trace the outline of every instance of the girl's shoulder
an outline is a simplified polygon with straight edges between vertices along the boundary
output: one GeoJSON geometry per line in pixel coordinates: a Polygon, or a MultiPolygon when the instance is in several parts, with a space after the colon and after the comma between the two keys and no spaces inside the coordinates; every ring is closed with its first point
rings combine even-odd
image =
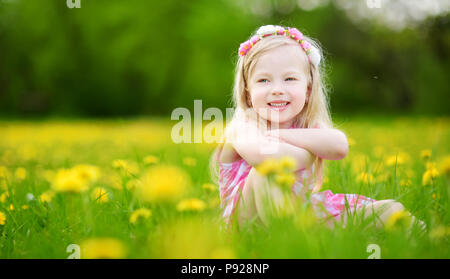
{"type": "Polygon", "coordinates": [[[234,142],[238,141],[238,139],[244,137],[248,137],[248,135],[242,135],[252,129],[251,128],[249,121],[244,120],[239,118],[240,119],[233,119],[227,126],[225,130],[224,141],[218,161],[225,164],[232,163],[239,161],[243,159],[236,150],[233,145],[234,142]]]}
{"type": "Polygon", "coordinates": [[[232,163],[241,160],[242,158],[236,151],[230,142],[225,142],[222,148],[221,153],[219,158],[219,162],[222,163],[232,163]]]}

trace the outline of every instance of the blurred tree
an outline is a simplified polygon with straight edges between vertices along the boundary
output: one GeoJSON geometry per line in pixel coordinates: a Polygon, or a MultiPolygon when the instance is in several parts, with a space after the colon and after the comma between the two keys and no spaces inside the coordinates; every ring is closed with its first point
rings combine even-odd
{"type": "Polygon", "coordinates": [[[202,99],[205,107],[229,107],[238,46],[259,26],[266,24],[279,24],[298,27],[307,34],[319,40],[326,52],[328,79],[331,90],[332,111],[347,112],[361,111],[386,112],[407,112],[449,114],[447,102],[448,87],[450,39],[449,14],[430,17],[411,27],[395,30],[375,19],[355,21],[348,9],[329,1],[255,0],[244,2],[233,0],[209,1],[205,0],[181,1],[108,0],[82,1],[81,9],[68,9],[64,0],[37,1],[33,0],[0,1],[0,114],[5,116],[50,115],[108,116],[145,114],[167,116],[176,107],[193,107],[193,99],[202,99]]]}

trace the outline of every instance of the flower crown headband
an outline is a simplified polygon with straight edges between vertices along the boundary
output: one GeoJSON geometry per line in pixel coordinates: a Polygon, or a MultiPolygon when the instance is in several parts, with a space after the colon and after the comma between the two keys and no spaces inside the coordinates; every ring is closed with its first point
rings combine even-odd
{"type": "Polygon", "coordinates": [[[321,58],[320,54],[318,49],[305,40],[303,39],[303,35],[298,29],[294,28],[284,28],[280,26],[266,25],[262,26],[257,30],[256,35],[253,36],[248,40],[240,44],[239,53],[241,57],[245,56],[250,49],[259,41],[265,37],[273,35],[284,35],[298,42],[307,55],[309,62],[313,64],[316,68],[319,65],[321,58]]]}

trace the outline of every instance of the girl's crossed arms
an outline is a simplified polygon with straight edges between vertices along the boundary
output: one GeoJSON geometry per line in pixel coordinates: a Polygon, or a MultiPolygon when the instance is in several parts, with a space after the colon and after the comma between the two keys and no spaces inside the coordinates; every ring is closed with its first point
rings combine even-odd
{"type": "Polygon", "coordinates": [[[259,131],[256,125],[251,122],[242,122],[237,125],[235,121],[227,129],[227,135],[222,160],[229,161],[226,157],[231,158],[242,158],[254,167],[269,158],[278,158],[286,156],[292,156],[297,162],[297,170],[309,168],[315,160],[315,156],[325,159],[332,160],[339,160],[344,158],[348,151],[348,143],[345,134],[338,130],[329,128],[317,129],[282,129],[270,130],[264,133],[259,131]]]}

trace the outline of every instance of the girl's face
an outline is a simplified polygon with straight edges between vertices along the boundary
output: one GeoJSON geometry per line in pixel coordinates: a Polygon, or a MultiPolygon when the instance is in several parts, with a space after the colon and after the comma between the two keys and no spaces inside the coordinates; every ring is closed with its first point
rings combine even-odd
{"type": "Polygon", "coordinates": [[[307,100],[307,90],[308,84],[307,79],[308,63],[306,55],[300,46],[288,45],[278,47],[263,54],[257,61],[249,79],[248,86],[252,108],[257,112],[259,116],[271,123],[278,122],[278,128],[290,128],[296,116],[301,112],[307,100]]]}

